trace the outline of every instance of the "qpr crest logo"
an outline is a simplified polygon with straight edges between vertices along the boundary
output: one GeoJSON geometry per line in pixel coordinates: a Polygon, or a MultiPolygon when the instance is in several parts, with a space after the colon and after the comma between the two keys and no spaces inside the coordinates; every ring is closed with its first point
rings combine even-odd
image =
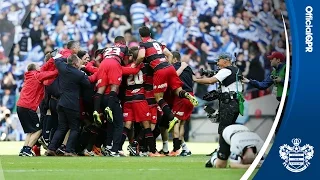
{"type": "Polygon", "coordinates": [[[313,158],[314,154],[314,149],[312,145],[307,144],[303,146],[299,146],[301,142],[301,139],[297,138],[293,138],[291,142],[292,142],[294,146],[290,146],[286,144],[280,146],[279,154],[281,158],[284,162],[283,164],[289,171],[297,173],[300,172],[304,171],[310,164],[311,163],[309,161],[313,158]]]}

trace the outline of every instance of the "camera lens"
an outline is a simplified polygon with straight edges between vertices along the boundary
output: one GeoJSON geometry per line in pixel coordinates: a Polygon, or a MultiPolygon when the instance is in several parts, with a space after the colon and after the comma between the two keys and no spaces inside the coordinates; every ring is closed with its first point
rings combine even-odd
{"type": "Polygon", "coordinates": [[[205,75],[205,71],[202,67],[199,71],[200,75],[201,76],[205,75]]]}

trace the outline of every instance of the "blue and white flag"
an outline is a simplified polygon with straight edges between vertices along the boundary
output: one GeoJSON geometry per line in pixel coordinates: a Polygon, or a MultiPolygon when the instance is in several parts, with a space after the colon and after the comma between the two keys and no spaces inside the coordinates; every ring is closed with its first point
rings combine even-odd
{"type": "Polygon", "coordinates": [[[29,51],[24,60],[24,61],[37,62],[38,65],[42,65],[43,63],[43,62],[45,55],[43,51],[41,46],[40,45],[36,45],[38,46],[33,47],[31,51],[29,51]]]}

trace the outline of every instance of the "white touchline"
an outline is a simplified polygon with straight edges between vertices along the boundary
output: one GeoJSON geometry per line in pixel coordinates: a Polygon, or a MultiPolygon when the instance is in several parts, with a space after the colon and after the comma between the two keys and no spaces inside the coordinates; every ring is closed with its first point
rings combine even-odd
{"type": "Polygon", "coordinates": [[[278,111],[274,122],[266,140],[264,144],[259,153],[254,161],[241,178],[240,180],[247,180],[251,175],[255,169],[268,147],[275,132],[275,130],[279,122],[280,117],[283,110],[284,105],[286,97],[289,79],[290,61],[290,57],[289,48],[290,50],[288,38],[285,21],[284,20],[282,12],[281,13],[285,32],[286,40],[286,75],[283,92],[280,103],[278,111]]]}

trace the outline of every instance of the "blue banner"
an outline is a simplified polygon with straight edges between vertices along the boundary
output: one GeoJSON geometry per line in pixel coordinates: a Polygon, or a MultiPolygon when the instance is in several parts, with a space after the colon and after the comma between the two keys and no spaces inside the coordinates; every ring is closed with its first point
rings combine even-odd
{"type": "Polygon", "coordinates": [[[290,80],[290,91],[285,108],[283,109],[284,115],[280,130],[276,137],[272,147],[264,163],[254,178],[258,180],[264,180],[285,178],[291,180],[300,179],[320,179],[320,173],[318,172],[320,165],[319,156],[320,158],[320,146],[318,133],[320,125],[319,121],[320,117],[318,113],[320,105],[320,82],[318,74],[320,65],[319,53],[319,36],[320,10],[319,1],[315,0],[287,0],[286,5],[289,15],[290,27],[286,26],[290,31],[292,42],[288,56],[291,51],[292,55],[291,57],[290,80]]]}

